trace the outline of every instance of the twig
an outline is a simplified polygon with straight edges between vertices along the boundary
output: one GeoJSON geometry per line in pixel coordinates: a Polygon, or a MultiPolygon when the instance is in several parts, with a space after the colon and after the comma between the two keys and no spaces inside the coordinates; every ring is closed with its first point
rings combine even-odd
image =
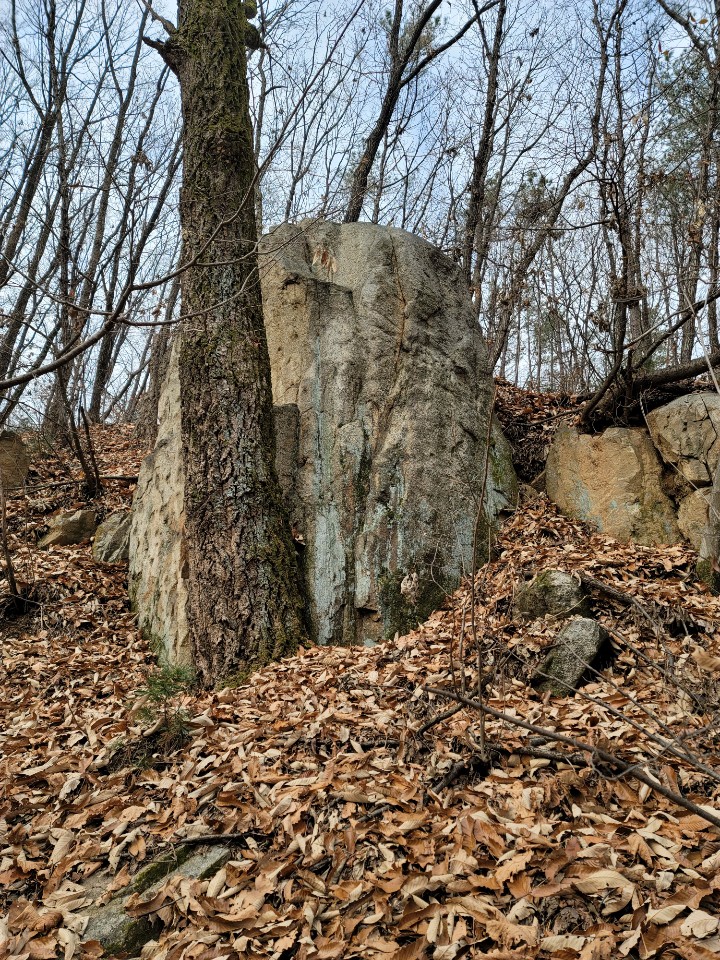
{"type": "Polygon", "coordinates": [[[386,802],[376,807],[358,819],[357,823],[360,824],[367,822],[381,815],[394,807],[396,803],[390,802],[386,802]]]}
{"type": "Polygon", "coordinates": [[[463,709],[463,704],[457,704],[457,705],[435,716],[426,722],[416,731],[417,735],[421,736],[428,732],[431,728],[447,719],[452,717],[463,709]]]}

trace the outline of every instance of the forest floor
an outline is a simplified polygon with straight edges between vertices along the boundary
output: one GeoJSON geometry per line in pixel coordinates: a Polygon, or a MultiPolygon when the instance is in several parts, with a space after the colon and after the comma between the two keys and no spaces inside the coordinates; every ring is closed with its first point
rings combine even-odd
{"type": "MultiPolygon", "coordinates": [[[[96,564],[89,544],[38,551],[36,543],[52,511],[81,504],[77,464],[54,452],[35,451],[27,493],[9,501],[10,544],[19,579],[34,601],[26,613],[0,623],[0,954],[23,960],[97,958],[103,949],[86,935],[89,914],[161,853],[179,858],[189,840],[224,834],[230,852],[222,868],[207,880],[173,875],[146,893],[130,893],[126,910],[159,926],[141,956],[161,960],[228,958],[460,958],[711,958],[720,956],[720,832],[702,813],[720,816],[720,603],[694,578],[695,553],[680,546],[653,549],[623,545],[560,516],[543,495],[527,501],[502,529],[494,559],[475,579],[475,617],[468,583],[413,634],[370,648],[314,648],[262,670],[241,685],[201,693],[162,685],[153,654],[138,634],[127,600],[126,567],[96,564]],[[532,574],[547,567],[593,578],[593,613],[612,634],[613,657],[575,696],[549,697],[529,682],[559,627],[550,617],[524,623],[512,617],[513,594],[532,574]],[[459,694],[477,700],[477,660],[485,671],[483,703],[504,717],[485,715],[485,752],[477,703],[442,719],[459,694]],[[557,742],[516,723],[571,737],[580,745],[557,742]],[[624,774],[604,754],[631,766],[624,774]],[[662,790],[690,802],[682,807],[662,790]]],[[[504,418],[524,418],[538,447],[568,402],[500,390],[504,418]]],[[[94,431],[101,474],[133,476],[142,457],[127,426],[94,431]]],[[[111,480],[98,507],[101,514],[130,503],[133,483],[111,480]]]]}

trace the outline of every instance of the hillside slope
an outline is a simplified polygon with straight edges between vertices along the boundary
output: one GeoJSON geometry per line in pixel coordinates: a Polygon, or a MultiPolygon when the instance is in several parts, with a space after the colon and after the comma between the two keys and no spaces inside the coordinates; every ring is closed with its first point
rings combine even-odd
{"type": "MultiPolygon", "coordinates": [[[[228,848],[227,863],[209,879],[186,879],[179,875],[128,901],[128,912],[164,927],[142,951],[147,958],[291,957],[506,958],[714,957],[720,953],[720,831],[702,813],[720,817],[720,635],[720,603],[693,580],[694,553],[679,547],[652,550],[618,544],[559,516],[543,496],[526,504],[503,528],[494,561],[477,575],[473,619],[469,584],[413,634],[372,648],[315,648],[210,695],[184,690],[158,697],[151,652],[136,632],[125,596],[125,568],[98,566],[87,545],[39,552],[34,545],[50,510],[75,501],[75,487],[55,486],[73,466],[56,457],[37,461],[33,490],[11,502],[11,548],[33,602],[25,615],[2,622],[0,770],[0,952],[16,958],[98,957],[102,946],[85,936],[90,913],[161,853],[176,855],[203,837],[228,848]],[[522,624],[511,615],[512,596],[528,576],[546,567],[582,574],[593,587],[594,612],[613,637],[613,660],[574,697],[549,698],[528,682],[558,629],[550,617],[522,624]],[[470,706],[440,720],[460,694],[474,699],[480,662],[486,704],[506,718],[485,716],[487,755],[480,753],[480,710],[470,706]],[[547,734],[574,737],[579,746],[554,742],[547,734]],[[624,777],[605,755],[631,766],[624,777]],[[518,719],[546,732],[546,736],[518,726],[518,719]],[[681,794],[685,807],[660,794],[681,794]]],[[[140,454],[124,428],[95,433],[102,473],[133,476],[140,454]]],[[[131,484],[112,480],[104,507],[108,510],[129,499],[131,484]]]]}

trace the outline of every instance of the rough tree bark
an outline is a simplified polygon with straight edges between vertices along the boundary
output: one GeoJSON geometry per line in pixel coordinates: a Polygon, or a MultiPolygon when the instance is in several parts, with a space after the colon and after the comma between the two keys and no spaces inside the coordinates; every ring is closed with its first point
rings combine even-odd
{"type": "Polygon", "coordinates": [[[238,0],[179,0],[178,29],[163,21],[170,40],[156,46],[179,76],[183,117],[184,174],[180,208],[185,269],[181,276],[180,383],[183,451],[185,460],[186,565],[190,635],[199,679],[205,686],[294,651],[304,634],[293,544],[275,471],[270,366],[263,321],[257,262],[253,183],[255,166],[246,74],[246,6],[238,0]]]}

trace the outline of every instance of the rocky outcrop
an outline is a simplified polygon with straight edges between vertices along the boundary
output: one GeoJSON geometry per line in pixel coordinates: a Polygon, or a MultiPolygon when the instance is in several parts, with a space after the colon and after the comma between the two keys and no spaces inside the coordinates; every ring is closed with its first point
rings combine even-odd
{"type": "MultiPolygon", "coordinates": [[[[295,533],[303,540],[302,569],[311,628],[320,643],[370,642],[408,628],[424,619],[471,568],[474,540],[481,558],[487,554],[490,528],[503,510],[513,509],[518,492],[508,447],[497,424],[492,424],[490,457],[485,454],[492,388],[482,337],[456,267],[429,244],[400,230],[365,224],[282,227],[263,242],[261,264],[265,318],[271,360],[279,446],[277,464],[295,533]],[[486,514],[476,539],[473,530],[487,461],[486,514]]],[[[162,640],[174,663],[188,658],[181,556],[182,488],[176,360],[171,362],[162,396],[158,441],[141,472],[132,515],[130,587],[144,629],[162,640]]]]}
{"type": "Polygon", "coordinates": [[[85,509],[72,512],[66,512],[56,515],[50,520],[48,533],[40,539],[38,545],[42,550],[52,546],[77,544],[90,539],[96,531],[97,525],[97,518],[94,510],[85,509]]]}
{"type": "Polygon", "coordinates": [[[668,404],[653,411],[647,415],[647,423],[654,443],[665,461],[676,467],[693,486],[706,486],[712,483],[715,470],[720,459],[720,397],[716,393],[704,392],[680,397],[668,404]]]}
{"type": "Polygon", "coordinates": [[[131,521],[131,514],[126,511],[116,511],[97,527],[93,544],[93,557],[98,561],[104,563],[112,563],[127,562],[129,554],[129,544],[131,521]]]}
{"type": "Polygon", "coordinates": [[[664,491],[662,465],[647,432],[641,429],[612,428],[597,436],[584,435],[571,428],[562,428],[556,435],[549,453],[546,472],[547,494],[565,514],[592,524],[599,530],[623,541],[632,541],[644,545],[673,544],[681,539],[673,503],[664,491]]]}
{"type": "Polygon", "coordinates": [[[558,618],[564,618],[587,613],[589,608],[588,600],[582,585],[576,578],[562,571],[549,569],[540,572],[529,582],[519,588],[514,598],[513,607],[513,615],[531,619],[535,619],[548,614],[558,618]]]}
{"type": "Polygon", "coordinates": [[[578,688],[584,675],[596,660],[608,638],[607,632],[599,623],[592,619],[579,617],[570,621],[558,634],[553,648],[535,677],[535,682],[539,689],[559,695],[567,694],[578,688]]]}
{"type": "Polygon", "coordinates": [[[26,445],[18,435],[10,431],[3,430],[0,434],[0,475],[5,490],[21,487],[26,480],[30,464],[30,458],[26,445]]]}

